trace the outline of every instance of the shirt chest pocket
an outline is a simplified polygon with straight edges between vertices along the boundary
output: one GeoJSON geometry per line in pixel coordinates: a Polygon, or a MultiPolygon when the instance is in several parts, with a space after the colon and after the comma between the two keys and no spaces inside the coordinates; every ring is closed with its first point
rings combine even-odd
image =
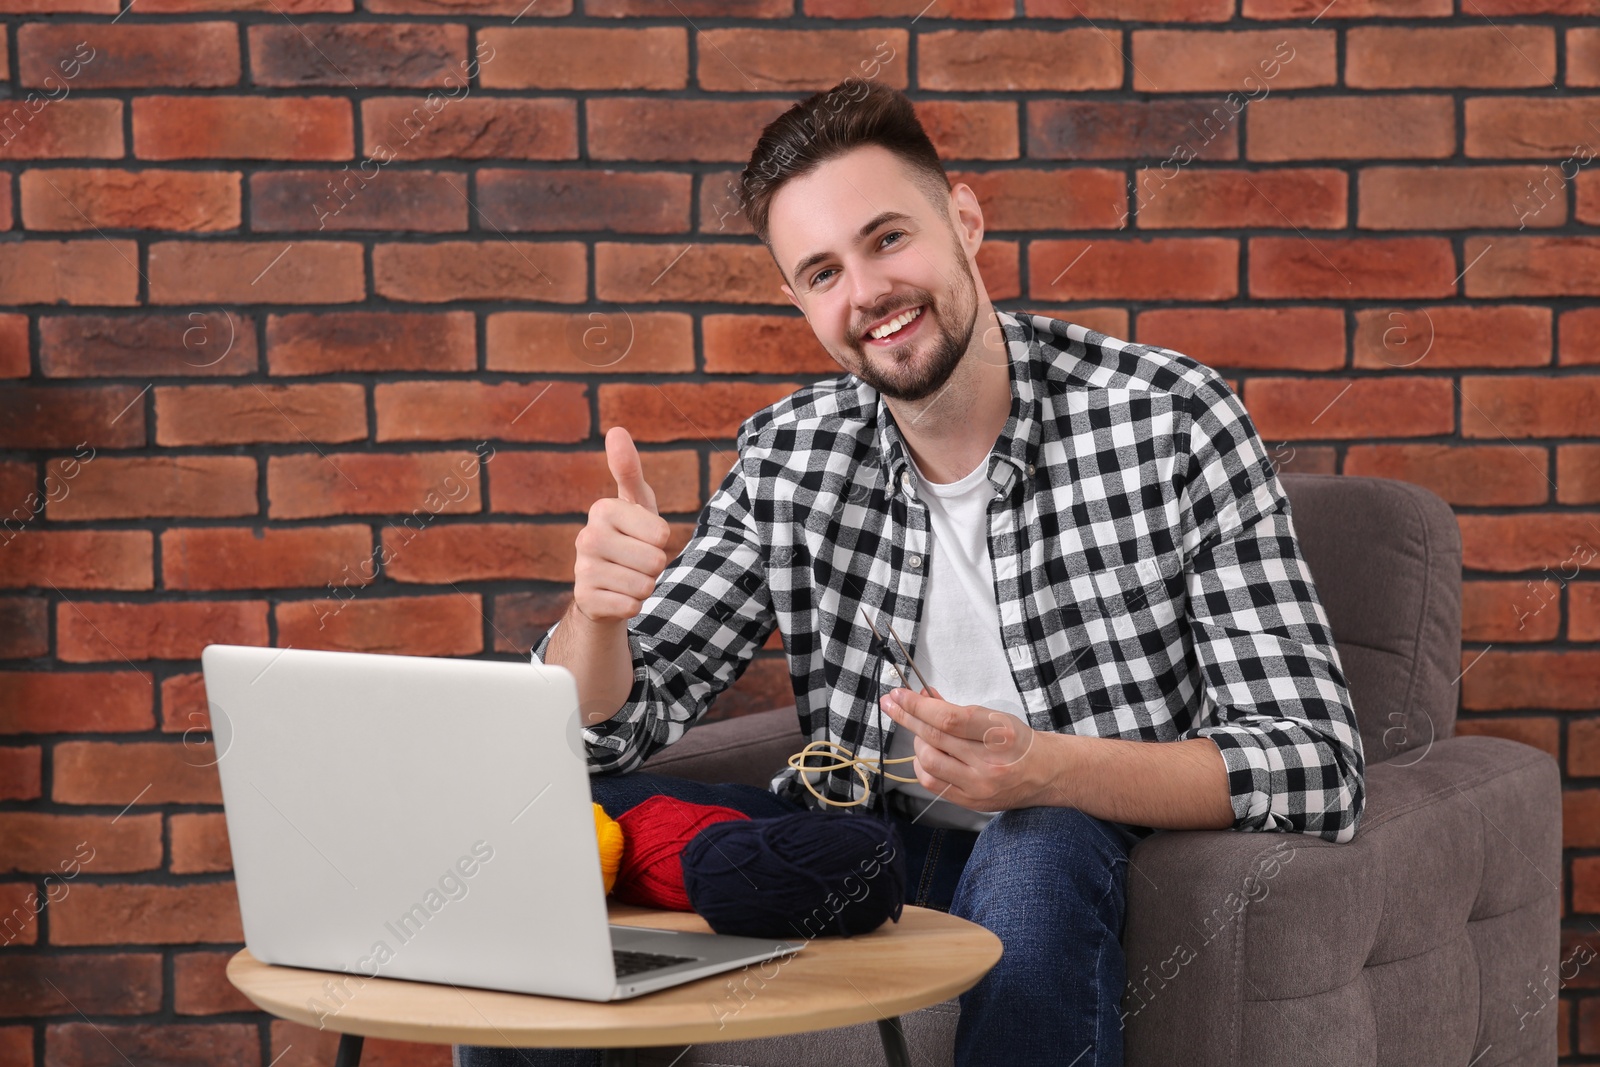
{"type": "Polygon", "coordinates": [[[1093,572],[1089,575],[1094,591],[1093,600],[1080,606],[1087,613],[1098,615],[1109,629],[1112,637],[1119,640],[1137,639],[1153,630],[1168,630],[1176,626],[1185,613],[1187,600],[1184,564],[1180,550],[1174,549],[1145,555],[1125,565],[1093,572]]]}

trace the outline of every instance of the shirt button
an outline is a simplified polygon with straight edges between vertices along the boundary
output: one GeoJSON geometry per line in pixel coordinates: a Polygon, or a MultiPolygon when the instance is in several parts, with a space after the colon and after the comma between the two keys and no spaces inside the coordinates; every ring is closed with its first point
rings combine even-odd
{"type": "Polygon", "coordinates": [[[1035,474],[1035,465],[1030,462],[1027,466],[1027,473],[1031,476],[1035,474]]]}
{"type": "Polygon", "coordinates": [[[901,482],[902,489],[909,495],[915,496],[912,485],[909,470],[902,471],[901,482]]]}
{"type": "Polygon", "coordinates": [[[922,561],[922,556],[917,554],[912,554],[908,559],[909,566],[914,569],[920,568],[922,561]]]}

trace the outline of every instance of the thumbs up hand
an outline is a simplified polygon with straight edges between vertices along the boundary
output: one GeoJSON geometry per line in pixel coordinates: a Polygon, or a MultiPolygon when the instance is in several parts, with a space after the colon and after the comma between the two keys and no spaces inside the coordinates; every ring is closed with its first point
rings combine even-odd
{"type": "Polygon", "coordinates": [[[657,511],[655,494],[644,478],[639,455],[628,432],[618,425],[606,433],[607,464],[618,488],[618,496],[598,498],[589,510],[587,523],[576,538],[574,601],[578,610],[594,622],[625,622],[639,613],[669,561],[665,550],[670,537],[670,527],[657,511]]]}

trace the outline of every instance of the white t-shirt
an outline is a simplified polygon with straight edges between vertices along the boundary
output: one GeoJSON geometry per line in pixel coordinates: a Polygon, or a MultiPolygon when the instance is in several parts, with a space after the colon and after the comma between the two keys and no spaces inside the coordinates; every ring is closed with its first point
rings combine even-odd
{"type": "MultiPolygon", "coordinates": [[[[988,540],[988,505],[995,492],[987,477],[988,455],[970,473],[954,483],[931,483],[912,460],[918,496],[927,507],[930,521],[931,558],[924,584],[924,599],[913,659],[923,677],[950,703],[980,705],[1026,718],[1023,702],[1016,688],[1002,643],[988,540]]],[[[942,799],[918,782],[903,783],[886,778],[886,788],[900,790],[931,806],[918,817],[919,824],[981,831],[998,812],[978,812],[942,799]]],[[[914,735],[896,723],[891,725],[888,757],[914,755],[914,735]]],[[[914,775],[914,763],[890,765],[890,772],[908,777],[914,775]]],[[[913,688],[919,687],[915,674],[908,677],[913,688]]]]}

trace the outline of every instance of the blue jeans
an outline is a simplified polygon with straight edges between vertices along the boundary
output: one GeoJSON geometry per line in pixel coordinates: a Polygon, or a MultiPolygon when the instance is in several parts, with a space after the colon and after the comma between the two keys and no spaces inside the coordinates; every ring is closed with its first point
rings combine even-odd
{"type": "MultiPolygon", "coordinates": [[[[1128,855],[1137,839],[1123,828],[1070,808],[1036,807],[1003,811],[982,832],[932,827],[893,815],[906,850],[906,903],[945,911],[986,927],[1002,940],[1003,958],[975,985],[960,996],[954,1055],[955,1067],[1061,1067],[1120,1067],[1123,1057],[1120,1004],[1125,986],[1123,935],[1128,855]]],[[[802,810],[802,804],[753,785],[704,783],[646,771],[590,777],[593,798],[613,818],[652,796],[664,794],[693,803],[723,805],[759,819],[802,810]]],[[[452,1067],[600,1067],[598,1050],[455,1045],[452,1067]]]]}

